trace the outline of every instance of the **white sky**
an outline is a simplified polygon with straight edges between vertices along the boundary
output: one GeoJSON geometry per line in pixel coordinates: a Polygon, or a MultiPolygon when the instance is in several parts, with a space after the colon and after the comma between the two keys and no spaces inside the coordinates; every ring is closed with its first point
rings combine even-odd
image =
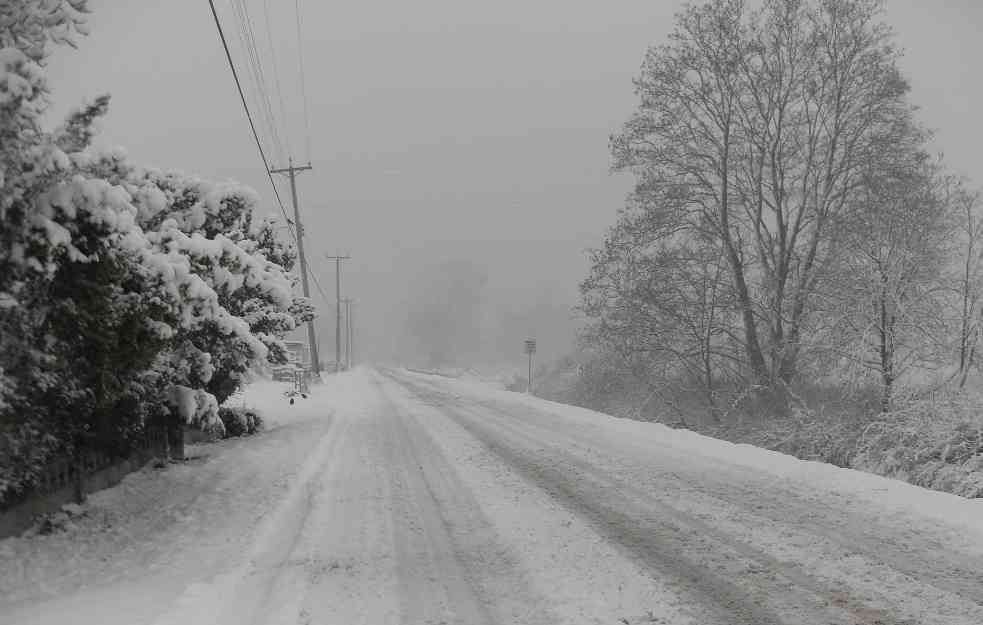
{"type": "MultiPolygon", "coordinates": [[[[333,267],[317,256],[338,250],[351,250],[342,286],[358,303],[360,341],[385,357],[402,324],[397,308],[412,272],[444,258],[466,257],[487,267],[489,308],[519,312],[536,307],[545,290],[554,304],[552,312],[540,305],[528,331],[540,337],[540,351],[548,358],[568,351],[573,326],[567,311],[577,302],[577,284],[588,268],[583,249],[599,243],[631,183],[627,178],[609,175],[608,139],[636,104],[631,83],[647,46],[664,40],[680,2],[652,0],[501,0],[489,3],[460,0],[368,1],[300,0],[314,171],[301,175],[299,187],[310,255],[324,291],[334,298],[333,267]]],[[[50,64],[57,116],[84,98],[107,92],[114,96],[104,140],[125,146],[137,162],[252,185],[275,207],[205,0],[146,2],[92,0],[91,35],[77,50],[60,51],[50,64]]],[[[904,65],[927,124],[938,130],[938,145],[953,168],[976,178],[983,84],[971,68],[983,55],[983,8],[970,0],[888,0],[888,16],[907,52],[904,65]]],[[[269,3],[292,153],[306,161],[294,39],[294,0],[247,0],[264,49],[263,3],[269,3]]],[[[237,45],[235,24],[228,0],[216,0],[230,41],[237,45]]],[[[331,309],[325,304],[322,349],[334,348],[331,309]]],[[[521,337],[515,337],[516,358],[521,360],[521,337]]],[[[244,74],[244,60],[235,47],[237,65],[244,74]]]]}

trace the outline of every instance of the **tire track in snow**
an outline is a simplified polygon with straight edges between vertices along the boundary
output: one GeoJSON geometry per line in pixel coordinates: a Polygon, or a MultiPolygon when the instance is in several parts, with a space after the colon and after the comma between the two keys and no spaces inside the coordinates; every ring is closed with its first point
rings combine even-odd
{"type": "Polygon", "coordinates": [[[458,408],[450,408],[445,405],[443,409],[469,433],[526,479],[543,490],[567,509],[581,517],[605,539],[616,546],[630,559],[666,578],[668,585],[705,611],[713,623],[740,625],[785,625],[776,612],[762,605],[763,598],[748,598],[746,592],[699,562],[693,562],[686,552],[695,545],[686,545],[672,535],[681,531],[679,526],[660,523],[654,518],[645,519],[623,501],[613,502],[600,496],[599,491],[606,487],[601,483],[589,484],[585,474],[552,464],[544,455],[536,455],[547,450],[538,444],[532,453],[521,449],[514,438],[508,439],[458,408]]]}
{"type": "Polygon", "coordinates": [[[320,625],[338,623],[394,623],[399,621],[399,607],[394,549],[394,524],[389,467],[385,465],[381,451],[384,432],[375,411],[381,402],[363,381],[359,380],[359,402],[342,416],[348,423],[345,440],[340,443],[333,461],[321,477],[321,488],[314,497],[312,513],[286,569],[280,577],[272,599],[278,606],[267,622],[272,624],[320,625]]]}
{"type": "Polygon", "coordinates": [[[492,523],[510,560],[516,562],[524,574],[521,583],[534,591],[542,612],[556,615],[555,620],[542,620],[524,605],[506,622],[518,625],[537,623],[616,624],[709,625],[716,622],[672,590],[648,569],[635,564],[613,545],[601,537],[584,521],[564,508],[544,491],[531,484],[479,442],[448,414],[423,402],[398,382],[387,379],[386,385],[452,465],[456,476],[476,496],[482,515],[492,523]]]}
{"type": "Polygon", "coordinates": [[[532,482],[544,489],[567,507],[590,520],[599,533],[620,546],[627,555],[675,579],[700,605],[713,608],[720,623],[786,623],[797,625],[808,623],[901,623],[882,610],[870,608],[844,590],[819,581],[797,567],[777,561],[761,551],[720,533],[699,519],[651,499],[649,494],[618,480],[549,441],[563,437],[561,431],[543,429],[533,436],[517,426],[528,427],[500,407],[481,402],[478,409],[462,405],[462,399],[435,385],[427,384],[429,392],[410,387],[419,398],[454,416],[463,427],[532,482]]]}
{"type": "MultiPolygon", "coordinates": [[[[713,508],[729,510],[747,526],[739,534],[746,534],[766,524],[790,529],[814,551],[827,550],[817,558],[825,561],[826,578],[838,583],[845,573],[831,569],[829,554],[844,554],[863,559],[869,572],[848,574],[860,594],[884,594],[882,605],[896,610],[907,604],[907,613],[948,618],[947,622],[983,622],[983,556],[958,550],[958,536],[904,525],[895,519],[881,517],[858,502],[839,497],[835,507],[822,497],[803,498],[801,493],[782,486],[779,479],[758,474],[754,470],[702,454],[697,465],[690,456],[668,445],[657,448],[665,458],[652,455],[652,444],[627,439],[605,440],[604,430],[582,431],[577,428],[556,429],[565,420],[564,415],[549,409],[549,404],[531,409],[527,402],[513,401],[506,404],[522,414],[521,420],[490,400],[476,399],[468,401],[507,417],[546,440],[565,440],[565,449],[576,449],[581,457],[598,457],[602,448],[617,455],[615,463],[629,474],[644,472],[651,492],[673,493],[672,500],[686,499],[686,508],[711,512],[713,508]],[[868,579],[871,572],[879,577],[877,583],[868,579]],[[893,596],[882,592],[894,585],[893,596]]],[[[426,385],[436,393],[448,392],[433,384],[426,385]]],[[[846,601],[840,594],[837,603],[846,601]]]]}
{"type": "Polygon", "coordinates": [[[270,607],[268,600],[283,566],[288,562],[311,510],[311,502],[317,479],[332,456],[332,452],[342,439],[334,413],[328,415],[331,424],[299,471],[293,483],[274,514],[268,517],[257,532],[253,547],[247,559],[231,571],[219,575],[206,583],[194,583],[188,586],[169,611],[155,621],[153,625],[240,625],[264,623],[270,607]]]}
{"type": "Polygon", "coordinates": [[[508,555],[473,495],[457,476],[455,470],[415,417],[397,404],[376,380],[377,391],[387,402],[385,421],[387,463],[393,470],[397,559],[402,570],[399,576],[403,603],[403,623],[459,623],[463,625],[491,625],[495,623],[515,623],[516,614],[522,614],[521,622],[557,623],[544,607],[545,601],[531,593],[523,573],[508,555]],[[421,579],[420,575],[430,575],[430,579],[421,579]]]}
{"type": "MultiPolygon", "coordinates": [[[[787,523],[794,516],[796,526],[837,546],[845,552],[859,553],[938,590],[958,596],[983,607],[983,552],[969,553],[959,550],[953,535],[939,532],[930,536],[917,532],[900,520],[879,516],[864,508],[863,502],[837,501],[835,506],[818,496],[804,501],[799,493],[782,486],[780,479],[769,479],[767,488],[760,488],[764,477],[752,469],[709,456],[700,456],[700,471],[694,471],[692,466],[682,471],[665,462],[660,481],[702,497],[711,497],[728,506],[740,506],[754,500],[756,514],[774,522],[787,523]]],[[[565,416],[549,409],[549,403],[534,411],[516,402],[515,410],[523,410],[524,424],[544,432],[555,432],[555,420],[563,420],[565,416]],[[542,419],[547,414],[554,422],[542,419]]],[[[565,438],[586,448],[596,448],[604,442],[592,439],[589,434],[577,431],[563,432],[565,438]]],[[[632,451],[641,454],[650,453],[652,448],[629,440],[632,451]]],[[[659,450],[686,459],[685,453],[671,447],[663,447],[659,450]]],[[[474,400],[478,405],[493,409],[501,409],[488,401],[474,400]]],[[[618,462],[629,462],[631,457],[625,454],[618,462]]]]}

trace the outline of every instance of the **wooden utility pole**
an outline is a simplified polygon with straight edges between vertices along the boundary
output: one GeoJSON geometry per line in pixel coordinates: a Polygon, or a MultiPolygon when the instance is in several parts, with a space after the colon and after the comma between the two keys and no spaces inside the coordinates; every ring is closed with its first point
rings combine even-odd
{"type": "MultiPolygon", "coordinates": [[[[294,167],[291,159],[289,159],[287,168],[269,170],[271,174],[286,174],[289,179],[295,216],[296,238],[300,263],[300,270],[302,282],[303,297],[310,298],[307,263],[304,251],[303,242],[304,230],[301,219],[295,180],[296,175],[300,172],[313,169],[309,163],[304,166],[294,167]]],[[[308,336],[312,370],[316,378],[320,372],[320,365],[317,346],[314,323],[313,319],[308,322],[308,336]]]]}
{"type": "Polygon", "coordinates": [[[354,321],[351,304],[355,304],[353,300],[349,307],[349,362],[350,366],[354,366],[355,362],[354,339],[354,321]]]}
{"type": "Polygon", "coordinates": [[[352,365],[352,329],[351,306],[353,300],[350,298],[344,298],[343,301],[345,305],[345,338],[345,357],[346,369],[350,369],[352,365]]]}
{"type": "Polygon", "coordinates": [[[336,338],[335,345],[336,349],[335,370],[337,374],[341,369],[341,305],[342,300],[340,286],[340,264],[342,260],[351,259],[350,255],[343,256],[339,255],[334,256],[326,255],[325,257],[330,260],[334,260],[336,265],[336,338]]]}

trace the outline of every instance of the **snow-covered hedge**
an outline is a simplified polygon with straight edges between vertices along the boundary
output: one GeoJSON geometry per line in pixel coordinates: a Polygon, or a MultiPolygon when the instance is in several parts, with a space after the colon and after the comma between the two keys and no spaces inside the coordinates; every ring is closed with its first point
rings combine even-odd
{"type": "Polygon", "coordinates": [[[0,496],[30,487],[48,457],[95,446],[122,454],[150,423],[183,423],[217,429],[224,428],[218,408],[250,370],[285,361],[287,352],[281,337],[312,315],[311,303],[294,295],[294,249],[278,239],[275,219],[256,220],[260,202],[252,190],[230,183],[214,183],[175,172],[163,172],[133,164],[122,150],[98,150],[91,145],[99,119],[108,112],[108,95],[82,105],[54,130],[44,128],[41,120],[50,103],[44,65],[51,48],[85,33],[86,0],[28,0],[0,5],[0,496]]]}
{"type": "Polygon", "coordinates": [[[260,415],[256,411],[244,408],[223,406],[219,409],[218,414],[223,424],[224,428],[223,437],[227,438],[251,435],[260,431],[263,427],[263,421],[260,415]]]}

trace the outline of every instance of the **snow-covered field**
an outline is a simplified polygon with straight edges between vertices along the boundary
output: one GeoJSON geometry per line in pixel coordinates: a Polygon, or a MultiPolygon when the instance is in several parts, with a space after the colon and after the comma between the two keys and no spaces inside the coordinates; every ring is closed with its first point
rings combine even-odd
{"type": "Polygon", "coordinates": [[[288,405],[281,384],[257,383],[237,400],[262,410],[270,428],[258,436],[193,447],[190,463],[131,475],[119,486],[93,496],[68,530],[50,535],[0,541],[0,623],[168,624],[541,623],[845,624],[876,625],[928,623],[978,625],[983,622],[983,503],[648,423],[625,420],[497,389],[467,376],[456,379],[397,370],[356,369],[315,388],[311,398],[288,405]]]}

